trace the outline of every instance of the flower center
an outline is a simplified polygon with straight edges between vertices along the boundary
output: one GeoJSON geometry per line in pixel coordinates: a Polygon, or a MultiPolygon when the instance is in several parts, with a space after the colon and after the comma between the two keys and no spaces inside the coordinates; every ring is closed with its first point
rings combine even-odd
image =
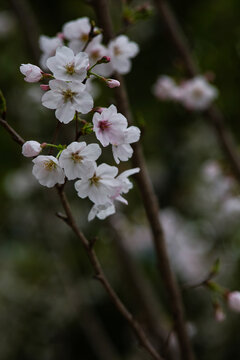
{"type": "Polygon", "coordinates": [[[44,161],[44,168],[48,171],[53,171],[56,167],[56,163],[52,160],[48,160],[44,161]]]}
{"type": "Polygon", "coordinates": [[[113,51],[115,56],[121,55],[122,52],[118,46],[114,46],[113,51]]]}
{"type": "Polygon", "coordinates": [[[99,181],[101,178],[95,175],[97,174],[95,172],[93,176],[90,180],[90,184],[93,185],[97,186],[99,181]]]}
{"type": "Polygon", "coordinates": [[[88,33],[83,33],[80,38],[83,42],[87,42],[89,38],[89,37],[88,33]]]}
{"type": "Polygon", "coordinates": [[[77,151],[76,153],[72,153],[71,155],[71,159],[75,162],[73,163],[81,163],[81,162],[83,159],[83,157],[79,155],[79,154],[77,151]]]}
{"type": "Polygon", "coordinates": [[[110,124],[108,120],[101,120],[98,125],[98,127],[99,127],[101,131],[105,131],[108,127],[109,129],[110,124]]]}
{"type": "Polygon", "coordinates": [[[75,68],[74,63],[70,63],[65,66],[65,67],[67,74],[72,75],[75,73],[75,68]]]}
{"type": "Polygon", "coordinates": [[[100,56],[100,51],[99,50],[95,50],[91,52],[91,57],[94,59],[92,60],[97,60],[100,56]]]}
{"type": "Polygon", "coordinates": [[[197,99],[201,98],[203,94],[203,93],[202,89],[198,88],[197,88],[193,90],[193,96],[197,99]]]}
{"type": "Polygon", "coordinates": [[[67,101],[72,101],[73,97],[75,94],[75,92],[73,92],[69,89],[66,89],[68,90],[62,92],[62,93],[64,100],[65,104],[67,101]]]}

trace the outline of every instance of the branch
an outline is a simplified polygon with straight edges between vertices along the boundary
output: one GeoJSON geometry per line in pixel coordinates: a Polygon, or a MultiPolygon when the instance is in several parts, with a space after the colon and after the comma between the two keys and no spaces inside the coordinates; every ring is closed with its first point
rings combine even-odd
{"type": "MultiPolygon", "coordinates": [[[[198,73],[198,69],[196,64],[194,60],[187,40],[175,16],[166,0],[155,0],[155,4],[161,17],[164,22],[167,31],[174,45],[182,58],[187,72],[190,77],[196,76],[198,73]]],[[[209,120],[214,129],[216,135],[220,146],[223,152],[230,163],[234,174],[237,180],[240,182],[240,158],[237,153],[235,144],[231,134],[225,127],[224,120],[223,116],[219,110],[216,106],[212,106],[204,113],[209,120]]]]}
{"type": "Polygon", "coordinates": [[[11,136],[13,140],[17,143],[22,146],[24,144],[25,140],[10,126],[7,121],[2,119],[3,118],[0,118],[0,122],[1,126],[3,126],[11,136]]]}
{"type": "MultiPolygon", "coordinates": [[[[152,230],[154,244],[156,252],[159,270],[169,297],[170,306],[181,352],[182,360],[193,360],[194,358],[184,319],[184,310],[180,291],[171,268],[166,248],[164,236],[161,224],[159,218],[159,208],[158,203],[148,172],[140,143],[136,143],[132,145],[134,149],[133,160],[133,166],[140,167],[141,171],[136,177],[145,208],[146,213],[152,230]]],[[[106,0],[92,0],[92,4],[98,17],[99,23],[103,30],[106,42],[115,36],[113,34],[111,20],[106,0]]],[[[125,115],[128,119],[130,124],[133,122],[132,119],[128,98],[123,79],[119,74],[115,74],[114,77],[121,82],[121,86],[115,89],[115,95],[117,104],[119,111],[125,115]]]]}
{"type": "Polygon", "coordinates": [[[70,206],[66,196],[61,186],[56,186],[59,195],[68,220],[64,220],[72,229],[83,245],[90,261],[94,270],[95,274],[95,278],[100,281],[114,304],[119,311],[128,322],[134,331],[137,336],[139,340],[141,345],[151,354],[152,358],[158,360],[163,360],[163,358],[159,355],[155,349],[149,341],[145,333],[139,323],[135,320],[133,316],[128,310],[119,298],[111,286],[106,277],[92,245],[78,228],[70,208],[70,206]]]}

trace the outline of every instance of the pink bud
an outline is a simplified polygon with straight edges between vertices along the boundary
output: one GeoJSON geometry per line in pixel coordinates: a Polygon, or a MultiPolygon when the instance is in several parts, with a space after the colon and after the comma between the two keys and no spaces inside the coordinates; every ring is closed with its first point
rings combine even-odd
{"type": "Polygon", "coordinates": [[[49,85],[41,84],[40,87],[43,91],[48,91],[50,89],[49,85]]]}
{"type": "Polygon", "coordinates": [[[20,70],[23,75],[25,75],[24,81],[32,83],[37,82],[42,78],[43,71],[42,73],[42,71],[39,67],[32,64],[23,64],[20,66],[20,70]]]}
{"type": "Polygon", "coordinates": [[[226,294],[227,300],[228,305],[230,309],[236,312],[240,312],[240,292],[238,291],[234,291],[226,294]]]}
{"type": "Polygon", "coordinates": [[[23,144],[22,149],[22,154],[26,157],[31,157],[36,156],[40,153],[42,149],[41,144],[36,141],[32,140],[31,141],[27,141],[23,144]]]}
{"type": "Polygon", "coordinates": [[[60,32],[58,33],[57,34],[57,38],[62,39],[60,40],[64,40],[64,34],[60,32]]]}
{"type": "Polygon", "coordinates": [[[102,58],[97,61],[97,64],[109,63],[111,59],[110,58],[109,56],[103,56],[102,58]]]}
{"type": "Polygon", "coordinates": [[[118,80],[114,79],[106,79],[106,83],[109,88],[113,88],[118,87],[120,86],[120,82],[118,80]]]}
{"type": "Polygon", "coordinates": [[[216,304],[215,309],[215,319],[217,322],[221,322],[225,320],[226,316],[224,312],[223,311],[223,310],[219,304],[216,304]]]}

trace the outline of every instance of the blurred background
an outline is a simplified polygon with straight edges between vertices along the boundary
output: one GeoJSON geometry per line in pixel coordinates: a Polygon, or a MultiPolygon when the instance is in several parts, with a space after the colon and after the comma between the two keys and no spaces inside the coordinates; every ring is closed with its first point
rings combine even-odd
{"type": "MultiPolygon", "coordinates": [[[[161,20],[153,6],[148,18],[140,20],[126,28],[126,34],[140,46],[140,53],[133,61],[132,72],[125,77],[136,125],[141,127],[143,144],[149,170],[161,207],[160,217],[164,228],[171,262],[182,288],[189,331],[199,360],[217,360],[240,359],[239,329],[240,315],[231,312],[222,304],[226,317],[222,323],[216,322],[211,295],[203,288],[187,289],[187,285],[198,283],[206,277],[214,261],[220,259],[220,272],[216,280],[223,286],[232,290],[240,289],[240,198],[239,187],[231,173],[231,169],[220,149],[211,125],[202,115],[187,111],[178,104],[158,101],[153,95],[152,88],[158,76],[166,74],[178,79],[186,77],[184,67],[167,34],[161,20]]],[[[62,210],[56,191],[40,186],[31,173],[31,160],[22,157],[20,147],[14,143],[4,129],[0,129],[0,193],[1,197],[0,258],[0,359],[5,360],[64,360],[125,360],[150,359],[139,346],[134,336],[124,320],[111,303],[101,286],[93,277],[93,273],[81,245],[68,228],[54,213],[62,210]]],[[[148,225],[137,186],[127,196],[129,205],[118,208],[117,215],[105,221],[95,220],[89,224],[86,218],[92,204],[77,197],[72,185],[68,183],[67,190],[78,224],[90,239],[97,237],[96,250],[114,287],[139,320],[143,322],[157,345],[166,338],[171,328],[167,299],[158,273],[148,225]]],[[[38,84],[25,83],[18,67],[23,63],[37,63],[39,35],[55,36],[66,22],[85,16],[96,20],[93,8],[85,1],[2,0],[0,6],[0,86],[7,100],[7,120],[26,140],[50,141],[56,125],[54,113],[41,105],[42,93],[38,84]],[[31,34],[25,32],[24,19],[31,23],[31,34]]],[[[175,0],[170,2],[187,36],[201,73],[213,72],[214,84],[219,90],[217,104],[225,115],[227,128],[231,130],[238,144],[240,143],[240,85],[240,2],[236,0],[184,0],[180,2],[175,0]]],[[[112,90],[98,84],[95,106],[107,106],[114,102],[112,90]]],[[[122,2],[111,0],[110,5],[116,33],[122,31],[122,2]]],[[[169,342],[177,360],[176,340],[173,333],[169,342]]],[[[73,130],[70,125],[61,141],[67,142],[73,130]]],[[[103,157],[114,166],[111,155],[106,151],[103,157]]],[[[121,171],[129,168],[132,164],[120,163],[121,171]]],[[[132,0],[129,6],[133,7],[145,2],[132,0]]]]}

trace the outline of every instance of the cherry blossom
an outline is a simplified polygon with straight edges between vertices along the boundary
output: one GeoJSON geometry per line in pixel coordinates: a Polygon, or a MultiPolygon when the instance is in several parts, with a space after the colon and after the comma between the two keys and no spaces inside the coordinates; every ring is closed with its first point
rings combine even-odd
{"type": "Polygon", "coordinates": [[[88,197],[93,202],[98,205],[101,204],[105,204],[110,201],[110,197],[115,193],[117,188],[120,186],[120,182],[114,178],[118,172],[118,168],[103,163],[94,169],[91,174],[87,174],[75,183],[75,188],[77,191],[79,197],[84,198],[88,197]]]}
{"type": "Polygon", "coordinates": [[[73,142],[64,150],[63,150],[60,156],[59,161],[60,166],[63,168],[66,175],[69,180],[71,180],[85,176],[85,177],[92,174],[95,168],[95,162],[101,154],[101,150],[98,144],[91,144],[87,145],[86,142],[73,142]]]}
{"type": "Polygon", "coordinates": [[[131,126],[124,131],[124,136],[123,143],[118,145],[113,145],[112,148],[114,160],[115,160],[117,164],[119,164],[121,159],[121,161],[126,161],[130,158],[132,157],[133,151],[133,150],[130,144],[138,141],[140,137],[140,129],[134,126],[131,126]]]}
{"type": "Polygon", "coordinates": [[[72,41],[77,40],[79,44],[78,45],[79,49],[82,50],[84,46],[87,42],[89,39],[89,35],[91,28],[90,22],[88,18],[87,17],[83,17],[73,21],[67,22],[63,27],[63,31],[64,37],[68,40],[70,40],[69,46],[72,47],[72,41]]]}
{"type": "Polygon", "coordinates": [[[59,165],[59,164],[58,160],[54,157],[52,156],[48,156],[40,155],[34,159],[33,162],[34,164],[32,172],[41,185],[43,185],[47,187],[52,187],[56,184],[63,184],[65,180],[65,175],[62,169],[59,165]]]}
{"type": "Polygon", "coordinates": [[[87,74],[87,70],[89,63],[89,59],[87,54],[83,52],[78,53],[75,57],[73,50],[65,46],[61,47],[56,50],[56,55],[52,57],[48,58],[47,63],[48,68],[52,71],[55,78],[59,80],[70,81],[82,81],[86,78],[87,74]]]}
{"type": "Polygon", "coordinates": [[[97,138],[101,143],[105,147],[110,144],[120,144],[124,142],[124,132],[127,127],[127,119],[120,113],[118,113],[116,108],[113,104],[108,107],[110,108],[105,108],[100,115],[97,111],[93,117],[93,130],[95,133],[97,138]]]}
{"type": "Polygon", "coordinates": [[[44,106],[50,109],[56,109],[55,114],[58,120],[66,124],[70,122],[73,118],[75,114],[75,111],[85,114],[91,110],[93,106],[93,101],[92,97],[86,90],[86,85],[81,83],[77,83],[65,82],[61,80],[50,80],[49,85],[51,90],[47,91],[42,98],[42,102],[44,106]]]}
{"type": "Polygon", "coordinates": [[[26,157],[31,157],[36,156],[41,152],[42,148],[40,143],[36,141],[32,140],[25,142],[22,147],[22,154],[26,157]]]}
{"type": "Polygon", "coordinates": [[[120,82],[118,80],[114,79],[106,79],[106,83],[109,88],[113,88],[118,87],[120,86],[120,82]]]}
{"type": "Polygon", "coordinates": [[[207,82],[206,78],[202,76],[197,76],[192,79],[185,82],[180,88],[179,101],[187,108],[191,110],[204,110],[208,108],[212,101],[216,98],[218,94],[218,90],[213,86],[207,82]]]}
{"type": "Polygon", "coordinates": [[[153,87],[153,94],[159,99],[166,100],[175,98],[176,90],[177,90],[177,86],[174,80],[170,77],[166,75],[161,75],[157,80],[157,81],[153,87]]]}
{"type": "Polygon", "coordinates": [[[39,46],[43,53],[40,60],[40,64],[45,68],[46,68],[46,62],[48,58],[54,56],[57,48],[63,45],[63,39],[62,41],[61,37],[50,37],[43,35],[41,35],[39,39],[39,46]]]}
{"type": "Polygon", "coordinates": [[[125,74],[129,72],[131,68],[131,63],[130,59],[136,56],[139,51],[139,47],[135,42],[129,41],[128,37],[124,35],[121,35],[111,41],[110,42],[108,47],[109,51],[109,55],[111,59],[111,63],[112,68],[122,74],[125,74]]]}
{"type": "Polygon", "coordinates": [[[38,66],[34,65],[29,63],[30,64],[23,64],[20,66],[20,70],[23,75],[25,75],[24,81],[25,80],[26,82],[33,83],[38,82],[42,77],[43,72],[42,71],[38,66]]]}

